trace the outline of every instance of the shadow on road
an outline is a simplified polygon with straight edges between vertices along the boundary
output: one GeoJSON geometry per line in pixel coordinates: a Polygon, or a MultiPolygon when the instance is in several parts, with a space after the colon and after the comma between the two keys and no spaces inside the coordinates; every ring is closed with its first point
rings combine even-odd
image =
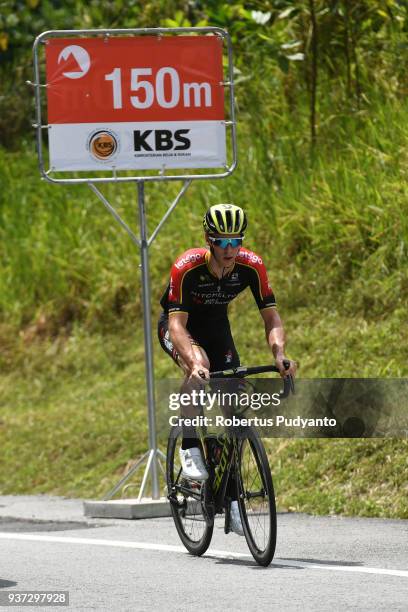
{"type": "Polygon", "coordinates": [[[364,565],[362,562],[354,562],[339,560],[333,561],[308,558],[284,558],[280,557],[281,560],[286,561],[305,563],[315,564],[319,565],[338,566],[361,567],[364,565]]]}
{"type": "Polygon", "coordinates": [[[209,553],[199,559],[207,559],[216,561],[216,564],[221,565],[228,565],[246,567],[253,569],[259,570],[272,569],[306,569],[301,566],[297,567],[293,565],[286,565],[278,563],[272,562],[271,566],[265,567],[259,566],[254,559],[250,558],[246,559],[233,559],[228,557],[222,558],[219,556],[212,555],[209,553]]]}
{"type": "Polygon", "coordinates": [[[0,532],[18,532],[22,533],[29,532],[48,532],[63,531],[83,529],[93,529],[96,525],[91,525],[85,522],[77,522],[47,521],[36,519],[25,519],[9,517],[0,517],[0,532]]]}
{"type": "Polygon", "coordinates": [[[306,558],[284,558],[280,557],[273,561],[271,565],[265,568],[256,564],[255,560],[249,558],[247,559],[232,559],[227,556],[223,559],[210,553],[201,558],[214,560],[217,564],[224,565],[228,565],[246,567],[253,569],[263,570],[267,569],[274,570],[280,569],[301,570],[307,569],[307,566],[301,564],[325,565],[334,567],[339,566],[358,567],[362,567],[365,565],[361,562],[354,562],[339,560],[335,561],[306,558]],[[290,565],[285,563],[285,561],[289,561],[290,565]],[[300,565],[295,565],[297,561],[300,565]]]}
{"type": "Polygon", "coordinates": [[[17,582],[0,579],[0,588],[8,588],[13,587],[17,585],[17,582]]]}

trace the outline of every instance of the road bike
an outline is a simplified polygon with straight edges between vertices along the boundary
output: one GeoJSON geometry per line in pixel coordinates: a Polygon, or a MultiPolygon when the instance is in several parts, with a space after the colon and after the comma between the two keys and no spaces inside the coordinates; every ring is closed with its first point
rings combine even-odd
{"type": "MultiPolygon", "coordinates": [[[[213,533],[215,515],[225,514],[224,533],[230,533],[230,511],[232,499],[237,499],[244,534],[249,548],[256,562],[263,567],[269,565],[273,558],[276,545],[276,506],[271,472],[264,446],[255,428],[251,426],[239,426],[218,435],[208,434],[205,426],[197,428],[201,448],[209,477],[204,483],[184,478],[179,458],[179,451],[182,440],[182,427],[178,425],[172,427],[168,440],[166,473],[168,492],[172,515],[179,535],[186,549],[193,555],[202,556],[209,547],[213,533]]],[[[242,379],[246,376],[269,372],[279,372],[275,365],[249,367],[243,366],[210,374],[210,379],[242,379]]],[[[287,397],[294,389],[293,377],[288,376],[283,379],[284,387],[279,395],[280,399],[287,397]]],[[[285,367],[289,368],[289,363],[285,363],[285,367]]]]}

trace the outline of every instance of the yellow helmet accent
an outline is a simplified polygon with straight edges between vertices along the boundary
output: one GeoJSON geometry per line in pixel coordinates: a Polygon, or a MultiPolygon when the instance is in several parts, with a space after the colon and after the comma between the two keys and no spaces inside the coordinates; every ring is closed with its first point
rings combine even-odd
{"type": "Polygon", "coordinates": [[[247,226],[247,220],[245,212],[238,206],[231,204],[218,204],[210,207],[206,213],[203,220],[203,225],[206,232],[220,234],[243,234],[247,226]]]}

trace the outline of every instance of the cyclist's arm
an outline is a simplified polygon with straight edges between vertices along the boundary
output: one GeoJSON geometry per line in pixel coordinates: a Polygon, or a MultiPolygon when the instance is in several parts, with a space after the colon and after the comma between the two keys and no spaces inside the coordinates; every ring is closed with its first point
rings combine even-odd
{"type": "Polygon", "coordinates": [[[200,353],[196,351],[191,343],[191,339],[186,329],[188,318],[188,312],[172,312],[169,316],[169,329],[170,337],[174,347],[181,358],[183,367],[190,378],[201,379],[199,371],[203,371],[207,379],[209,375],[208,370],[200,358],[200,353]]]}
{"type": "Polygon", "coordinates": [[[249,284],[254,297],[263,318],[265,325],[265,330],[267,342],[275,358],[275,363],[282,377],[295,374],[296,368],[295,362],[288,360],[290,364],[289,368],[286,370],[282,362],[286,359],[284,352],[285,346],[285,336],[282,322],[276,307],[276,302],[274,294],[269,282],[265,266],[259,256],[253,254],[251,267],[252,267],[249,284]]]}
{"type": "Polygon", "coordinates": [[[268,344],[274,356],[276,365],[279,369],[282,376],[288,375],[289,374],[294,375],[296,371],[296,366],[295,362],[288,360],[290,363],[290,367],[286,371],[283,365],[283,361],[286,360],[285,354],[285,334],[281,318],[276,308],[271,307],[260,310],[261,314],[264,321],[266,338],[268,344]]]}

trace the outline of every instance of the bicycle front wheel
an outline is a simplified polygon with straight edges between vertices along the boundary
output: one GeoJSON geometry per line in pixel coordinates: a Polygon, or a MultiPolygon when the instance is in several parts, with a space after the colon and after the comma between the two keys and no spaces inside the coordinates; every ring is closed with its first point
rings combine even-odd
{"type": "Polygon", "coordinates": [[[245,438],[238,442],[238,476],[237,481],[239,508],[245,537],[250,550],[257,563],[262,566],[266,566],[270,564],[274,556],[276,544],[276,509],[274,492],[271,473],[265,449],[255,429],[248,429],[245,438]]]}
{"type": "Polygon", "coordinates": [[[168,440],[167,453],[167,464],[166,469],[168,493],[172,514],[178,534],[187,550],[192,554],[198,556],[204,554],[210,544],[213,532],[213,525],[208,525],[203,513],[204,485],[185,479],[181,476],[181,465],[179,459],[179,452],[182,440],[182,427],[173,427],[168,440]]]}

